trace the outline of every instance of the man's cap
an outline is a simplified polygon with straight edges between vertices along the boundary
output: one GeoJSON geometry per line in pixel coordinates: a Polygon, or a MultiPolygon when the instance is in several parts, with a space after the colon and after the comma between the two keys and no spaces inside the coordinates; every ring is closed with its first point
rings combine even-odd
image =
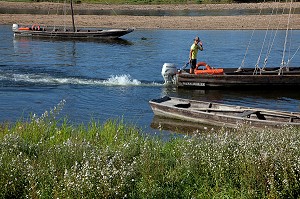
{"type": "Polygon", "coordinates": [[[196,41],[200,41],[200,39],[197,35],[197,38],[196,36],[194,40],[196,41]]]}

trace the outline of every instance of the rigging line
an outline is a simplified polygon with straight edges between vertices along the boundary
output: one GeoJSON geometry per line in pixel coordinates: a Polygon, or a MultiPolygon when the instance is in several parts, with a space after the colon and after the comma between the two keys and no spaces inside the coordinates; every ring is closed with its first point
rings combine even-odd
{"type": "MultiPolygon", "coordinates": [[[[264,39],[262,45],[261,50],[256,63],[255,68],[261,72],[261,67],[260,69],[259,64],[261,57],[266,41],[269,30],[271,19],[271,17],[269,19],[267,30],[266,30],[264,39]]],[[[273,7],[271,14],[271,16],[272,16],[274,12],[274,8],[273,7]]]]}
{"type": "Polygon", "coordinates": [[[287,61],[287,65],[289,65],[290,62],[298,52],[300,48],[300,44],[299,46],[291,58],[287,61]]]}
{"type": "MultiPolygon", "coordinates": [[[[112,7],[111,9],[116,16],[118,16],[118,15],[112,7]]],[[[109,4],[106,0],[105,2],[109,7],[109,4]]]]}
{"type": "Polygon", "coordinates": [[[289,27],[291,15],[292,5],[293,0],[290,1],[290,6],[288,20],[286,31],[284,46],[282,58],[281,65],[279,73],[279,75],[282,71],[282,69],[285,65],[284,61],[285,57],[286,50],[287,40],[289,27]]]}
{"type": "MultiPolygon", "coordinates": [[[[293,30],[291,27],[290,32],[291,32],[290,36],[291,34],[290,38],[289,53],[286,65],[289,66],[290,60],[292,59],[290,55],[291,55],[292,44],[293,34],[293,30]]],[[[295,14],[295,7],[293,10],[293,14],[295,14]]],[[[293,58],[295,54],[296,54],[298,50],[298,48],[296,52],[293,56],[293,58]]]]}
{"type": "MultiPolygon", "coordinates": [[[[59,3],[56,7],[56,15],[59,15],[59,3]]],[[[55,22],[53,25],[53,32],[55,30],[56,26],[55,22]]]]}
{"type": "MultiPolygon", "coordinates": [[[[278,22],[276,30],[273,37],[273,41],[272,38],[272,36],[270,36],[270,38],[268,50],[266,56],[264,60],[264,64],[262,68],[263,71],[266,67],[268,60],[268,59],[270,55],[275,41],[279,28],[280,22],[281,22],[281,18],[279,18],[279,22],[278,22]]],[[[280,0],[279,0],[277,6],[275,15],[279,14],[278,13],[279,8],[280,0]]],[[[283,14],[284,12],[284,7],[282,13],[283,14]]],[[[273,29],[272,32],[273,34],[273,29]]]]}
{"type": "Polygon", "coordinates": [[[291,53],[292,39],[293,35],[292,34],[292,29],[290,29],[290,34],[289,45],[290,43],[288,50],[288,56],[286,64],[287,68],[289,66],[288,63],[288,61],[290,57],[291,53]]]}
{"type": "Polygon", "coordinates": [[[63,18],[64,26],[64,31],[66,31],[66,12],[67,14],[66,7],[66,0],[64,0],[63,12],[64,16],[63,18]]]}
{"type": "MultiPolygon", "coordinates": [[[[249,41],[245,52],[244,57],[239,68],[236,70],[239,71],[244,67],[245,60],[246,58],[247,53],[248,55],[249,48],[253,38],[254,33],[256,29],[255,27],[253,30],[249,41]]],[[[262,11],[262,4],[261,6],[261,10],[260,8],[259,16],[261,15],[262,11]]],[[[265,0],[264,1],[265,3],[265,0]]]]}
{"type": "MultiPolygon", "coordinates": [[[[288,59],[287,64],[288,66],[290,62],[298,52],[300,49],[300,44],[299,46],[293,55],[288,59]]],[[[295,12],[295,7],[293,13],[294,15],[295,12]]],[[[292,40],[292,39],[291,38],[291,40],[292,40]]],[[[291,43],[292,43],[292,42],[291,41],[291,43]]]]}

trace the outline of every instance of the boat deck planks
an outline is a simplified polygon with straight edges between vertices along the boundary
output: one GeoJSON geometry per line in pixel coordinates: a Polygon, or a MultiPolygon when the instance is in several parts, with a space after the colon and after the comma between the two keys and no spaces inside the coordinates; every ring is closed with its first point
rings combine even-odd
{"type": "Polygon", "coordinates": [[[155,115],[166,117],[179,119],[187,121],[203,123],[212,125],[232,127],[236,127],[240,123],[246,123],[254,127],[263,127],[267,126],[274,127],[281,127],[285,125],[289,125],[300,126],[300,113],[296,112],[291,112],[267,109],[246,107],[241,106],[229,105],[218,103],[209,102],[170,97],[165,96],[165,97],[158,99],[150,100],[149,102],[152,109],[155,115]]]}

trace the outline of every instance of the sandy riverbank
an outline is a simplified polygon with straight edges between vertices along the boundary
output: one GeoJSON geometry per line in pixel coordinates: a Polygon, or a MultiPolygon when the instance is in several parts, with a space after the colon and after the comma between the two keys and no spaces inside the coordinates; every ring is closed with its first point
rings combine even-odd
{"type": "MultiPolygon", "coordinates": [[[[288,20],[288,15],[261,15],[222,16],[140,16],[118,15],[76,15],[75,18],[77,26],[111,28],[129,28],[133,27],[139,29],[213,29],[217,30],[228,29],[276,29],[277,27],[280,29],[286,29],[288,20]]],[[[150,10],[217,10],[224,9],[228,10],[241,9],[257,9],[257,14],[263,8],[284,8],[288,11],[290,5],[285,3],[260,3],[256,4],[213,4],[205,5],[201,4],[169,5],[113,5],[91,4],[78,4],[74,5],[75,15],[77,10],[150,10]]],[[[0,24],[8,24],[10,25],[14,23],[23,24],[36,24],[52,26],[53,25],[62,25],[65,23],[71,26],[71,17],[67,17],[66,21],[62,20],[62,15],[43,15],[21,14],[0,14],[0,24]]],[[[17,3],[0,1],[0,8],[11,9],[33,9],[56,10],[62,8],[62,4],[40,2],[42,3],[17,3]]],[[[293,14],[289,21],[289,27],[296,29],[300,29],[300,14],[293,14]]],[[[293,3],[293,8],[300,8],[300,2],[293,3]]]]}

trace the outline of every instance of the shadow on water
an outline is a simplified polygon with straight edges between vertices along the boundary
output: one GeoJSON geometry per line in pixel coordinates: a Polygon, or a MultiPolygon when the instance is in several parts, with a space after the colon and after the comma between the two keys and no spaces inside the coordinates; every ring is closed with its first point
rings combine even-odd
{"type": "Polygon", "coordinates": [[[158,116],[154,116],[151,123],[151,128],[158,130],[171,131],[169,132],[180,133],[190,135],[201,134],[205,134],[214,131],[214,132],[221,129],[226,127],[222,127],[205,124],[189,122],[190,121],[183,121],[183,120],[167,118],[158,116]]]}
{"type": "Polygon", "coordinates": [[[248,97],[253,98],[276,99],[285,98],[289,98],[293,99],[300,100],[300,92],[297,92],[293,89],[285,89],[281,88],[265,89],[261,88],[251,89],[199,89],[193,89],[179,88],[175,86],[165,86],[162,91],[162,95],[168,95],[176,97],[188,98],[198,100],[204,99],[211,100],[222,100],[227,97],[234,98],[238,98],[242,97],[246,98],[248,97]]]}
{"type": "Polygon", "coordinates": [[[182,89],[178,88],[177,91],[178,95],[183,96],[185,96],[192,99],[199,99],[199,97],[203,97],[207,98],[211,100],[223,100],[223,99],[228,97],[233,98],[238,98],[242,97],[253,98],[276,99],[285,98],[290,98],[300,100],[300,93],[290,89],[239,89],[231,90],[227,89],[221,90],[200,90],[182,89]]]}

